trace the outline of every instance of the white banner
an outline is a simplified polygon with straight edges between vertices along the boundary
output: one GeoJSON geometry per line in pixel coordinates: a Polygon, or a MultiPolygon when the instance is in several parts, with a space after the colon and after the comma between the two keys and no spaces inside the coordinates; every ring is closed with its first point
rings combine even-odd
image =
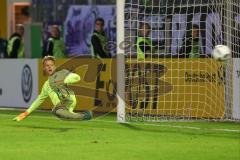
{"type": "Polygon", "coordinates": [[[26,59],[18,60],[20,59],[10,60],[9,60],[4,59],[0,60],[0,106],[7,107],[29,107],[29,106],[37,96],[38,94],[38,60],[32,60],[26,59]]]}
{"type": "MultiPolygon", "coordinates": [[[[91,55],[90,47],[91,37],[93,32],[95,28],[95,19],[99,17],[103,18],[105,22],[105,27],[104,29],[107,35],[108,39],[108,41],[116,41],[116,17],[115,12],[116,8],[115,5],[96,5],[92,6],[86,5],[73,5],[69,7],[68,12],[66,19],[64,23],[64,37],[67,50],[68,54],[71,56],[87,55],[91,55]]],[[[116,50],[112,49],[113,50],[111,54],[116,54],[116,50]]]]}
{"type": "Polygon", "coordinates": [[[234,58],[234,65],[233,82],[233,118],[240,119],[240,58],[234,58]]]}

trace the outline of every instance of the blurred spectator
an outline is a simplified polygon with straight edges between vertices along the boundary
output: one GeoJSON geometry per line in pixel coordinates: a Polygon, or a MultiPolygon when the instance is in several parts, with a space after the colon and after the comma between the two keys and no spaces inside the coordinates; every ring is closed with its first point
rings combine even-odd
{"type": "Polygon", "coordinates": [[[0,58],[7,58],[8,57],[7,54],[7,43],[8,45],[7,40],[3,39],[1,39],[0,37],[0,58]]]}
{"type": "Polygon", "coordinates": [[[108,40],[105,32],[104,31],[104,20],[101,18],[97,18],[95,21],[95,29],[92,35],[91,40],[91,49],[92,55],[93,57],[106,58],[111,58],[111,55],[107,48],[108,42],[108,40]]]}
{"type": "Polygon", "coordinates": [[[141,23],[140,25],[139,32],[140,30],[139,34],[140,34],[138,38],[137,36],[137,59],[139,60],[143,60],[145,57],[150,56],[151,56],[153,52],[154,54],[154,50],[152,44],[152,43],[149,36],[150,32],[150,28],[151,29],[149,24],[147,23],[141,23]]]}
{"type": "Polygon", "coordinates": [[[24,30],[24,26],[22,24],[18,24],[16,27],[16,32],[12,34],[8,42],[8,45],[7,50],[9,58],[24,58],[24,45],[23,40],[24,30]]]}
{"type": "Polygon", "coordinates": [[[201,48],[199,37],[199,26],[195,24],[193,24],[191,31],[190,36],[187,36],[183,43],[182,48],[181,48],[179,53],[181,57],[182,56],[192,58],[199,58],[201,53],[201,48]]]}
{"type": "Polygon", "coordinates": [[[50,55],[55,57],[56,58],[67,58],[65,46],[63,39],[60,36],[60,30],[58,26],[57,25],[53,25],[52,27],[51,25],[51,35],[44,47],[43,50],[43,56],[45,56],[50,55]]]}

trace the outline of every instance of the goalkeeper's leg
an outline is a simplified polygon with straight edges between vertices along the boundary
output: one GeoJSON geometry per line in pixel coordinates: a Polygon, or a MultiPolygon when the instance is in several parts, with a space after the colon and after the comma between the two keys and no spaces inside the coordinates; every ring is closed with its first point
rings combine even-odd
{"type": "Polygon", "coordinates": [[[86,111],[79,113],[70,112],[67,108],[67,107],[59,105],[55,107],[54,107],[52,111],[53,114],[57,117],[63,120],[74,120],[78,121],[83,120],[89,120],[93,118],[92,112],[90,111],[86,111]]]}
{"type": "Polygon", "coordinates": [[[69,112],[74,113],[73,110],[75,109],[76,105],[76,97],[74,95],[70,95],[71,101],[72,102],[68,103],[67,108],[69,112]]]}
{"type": "Polygon", "coordinates": [[[62,105],[60,104],[53,108],[52,113],[57,117],[64,120],[89,120],[93,118],[92,112],[91,111],[87,111],[79,113],[77,113],[73,112],[73,111],[76,106],[76,100],[75,96],[73,97],[72,98],[71,102],[65,105],[62,105]]]}
{"type": "Polygon", "coordinates": [[[77,114],[83,114],[84,116],[84,120],[89,120],[93,118],[93,114],[92,111],[85,111],[80,113],[76,113],[72,110],[74,110],[76,106],[76,99],[75,95],[71,95],[72,102],[68,105],[68,109],[70,113],[77,114]]]}

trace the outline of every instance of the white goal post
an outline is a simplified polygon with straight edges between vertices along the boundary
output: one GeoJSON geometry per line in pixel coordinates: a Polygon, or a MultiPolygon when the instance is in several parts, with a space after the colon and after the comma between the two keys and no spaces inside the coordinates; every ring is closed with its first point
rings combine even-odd
{"type": "Polygon", "coordinates": [[[238,91],[240,91],[238,83],[239,77],[239,69],[235,67],[240,65],[240,25],[240,1],[236,0],[166,0],[117,0],[117,95],[118,99],[117,114],[117,122],[136,121],[186,120],[230,120],[236,121],[240,120],[240,99],[238,91]],[[212,57],[213,47],[220,44],[226,45],[232,49],[232,59],[224,62],[215,61],[212,57]]]}
{"type": "Polygon", "coordinates": [[[124,48],[119,45],[123,42],[124,42],[124,8],[125,0],[117,0],[117,66],[118,64],[117,69],[117,96],[118,100],[117,113],[117,121],[120,122],[125,122],[125,81],[125,61],[124,48]]]}

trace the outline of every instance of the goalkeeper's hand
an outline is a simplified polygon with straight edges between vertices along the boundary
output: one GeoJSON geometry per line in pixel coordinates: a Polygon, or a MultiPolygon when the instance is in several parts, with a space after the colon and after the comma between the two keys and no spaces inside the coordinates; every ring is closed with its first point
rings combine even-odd
{"type": "Polygon", "coordinates": [[[14,118],[13,119],[13,120],[18,122],[21,121],[26,118],[29,114],[30,113],[26,111],[22,113],[21,114],[14,118]]]}

